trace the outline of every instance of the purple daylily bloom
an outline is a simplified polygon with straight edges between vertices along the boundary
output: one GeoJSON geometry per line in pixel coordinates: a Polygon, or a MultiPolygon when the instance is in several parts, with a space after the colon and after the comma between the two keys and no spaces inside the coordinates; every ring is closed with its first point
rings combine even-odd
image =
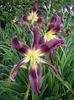
{"type": "Polygon", "coordinates": [[[39,32],[39,28],[35,27],[37,28],[33,28],[31,29],[34,35],[34,40],[31,46],[30,47],[26,44],[21,43],[16,36],[13,38],[12,43],[12,47],[16,49],[16,50],[24,55],[24,58],[21,60],[20,60],[18,64],[14,65],[13,69],[12,70],[9,78],[11,79],[9,80],[14,80],[19,69],[21,65],[25,64],[29,62],[30,62],[29,75],[29,79],[32,90],[37,93],[40,93],[40,85],[42,77],[42,74],[40,68],[38,66],[39,64],[43,64],[50,67],[54,72],[55,74],[60,75],[60,73],[56,67],[51,64],[50,64],[44,60],[44,56],[48,55],[50,51],[51,51],[55,48],[62,45],[62,43],[61,39],[57,38],[47,41],[43,42],[39,44],[40,38],[39,32]]]}
{"type": "Polygon", "coordinates": [[[61,46],[64,46],[65,47],[66,45],[64,44],[64,42],[62,43],[62,41],[64,41],[62,37],[55,35],[56,32],[59,32],[61,28],[61,16],[58,15],[58,14],[55,13],[55,14],[53,14],[53,16],[51,18],[49,25],[48,25],[48,28],[45,33],[42,37],[40,37],[40,42],[39,43],[43,43],[44,42],[50,41],[50,44],[52,44],[53,39],[54,40],[54,43],[57,43],[56,46],[54,46],[54,48],[53,48],[49,51],[49,56],[52,64],[54,64],[54,61],[53,61],[53,52],[55,48],[61,45],[61,46]],[[56,42],[55,40],[59,39],[59,41],[56,42]],[[60,45],[57,44],[60,44],[60,45]],[[58,42],[58,43],[57,42],[58,42]],[[65,45],[65,46],[64,45],[65,45]]]}
{"type": "Polygon", "coordinates": [[[59,15],[55,13],[54,15],[53,13],[53,17],[52,15],[50,22],[48,26],[48,28],[45,33],[43,37],[45,37],[43,39],[45,40],[43,41],[48,41],[52,39],[57,38],[57,35],[56,37],[55,33],[60,31],[61,27],[61,16],[59,16],[59,15]]]}
{"type": "Polygon", "coordinates": [[[38,14],[38,0],[35,0],[34,4],[33,5],[31,13],[30,12],[28,16],[22,16],[19,20],[18,22],[22,25],[24,25],[26,22],[31,21],[32,23],[36,22],[40,24],[45,24],[45,21],[43,17],[39,17],[38,14]]]}
{"type": "Polygon", "coordinates": [[[40,90],[40,85],[42,77],[42,73],[40,69],[41,68],[36,67],[36,69],[34,68],[35,69],[31,68],[30,67],[29,76],[29,80],[33,91],[37,93],[41,93],[40,92],[39,88],[40,90]]]}

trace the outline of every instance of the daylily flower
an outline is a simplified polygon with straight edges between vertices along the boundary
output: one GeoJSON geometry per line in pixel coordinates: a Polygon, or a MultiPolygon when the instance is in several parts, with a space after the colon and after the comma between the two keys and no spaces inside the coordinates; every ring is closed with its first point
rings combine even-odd
{"type": "Polygon", "coordinates": [[[19,23],[24,25],[26,22],[31,21],[31,23],[37,22],[37,23],[41,24],[45,24],[45,21],[43,17],[39,17],[38,14],[38,0],[35,0],[31,13],[30,12],[28,16],[23,16],[19,19],[19,23]]]}
{"type": "Polygon", "coordinates": [[[49,52],[55,48],[62,45],[63,44],[61,39],[57,38],[44,42],[40,44],[39,43],[40,39],[39,32],[39,28],[34,28],[32,29],[34,36],[34,40],[30,48],[27,44],[25,44],[20,42],[16,36],[13,38],[12,43],[12,47],[16,49],[18,51],[24,55],[24,58],[20,60],[18,64],[14,65],[13,69],[12,70],[9,78],[13,81],[15,78],[18,71],[21,66],[22,65],[27,63],[30,62],[29,73],[29,79],[32,90],[37,93],[40,93],[40,86],[42,75],[39,65],[39,64],[43,64],[49,67],[53,70],[55,74],[60,75],[60,73],[56,67],[51,64],[49,64],[45,59],[44,61],[44,56],[48,55],[49,52]]]}
{"type": "Polygon", "coordinates": [[[53,34],[55,34],[55,33],[60,31],[61,25],[61,17],[57,14],[53,14],[52,19],[51,17],[50,23],[47,30],[44,35],[44,40],[47,41],[51,40],[52,39],[57,38],[57,36],[53,34]]]}
{"type": "MultiPolygon", "coordinates": [[[[48,41],[54,39],[56,39],[61,38],[62,41],[62,38],[62,37],[57,36],[59,35],[55,35],[55,33],[60,31],[61,27],[61,16],[59,16],[59,15],[55,13],[54,15],[53,13],[52,19],[51,17],[50,24],[49,23],[48,28],[45,33],[43,37],[42,36],[41,41],[45,41],[43,42],[48,41]]],[[[49,51],[49,56],[52,64],[54,64],[53,57],[52,59],[53,55],[53,52],[55,48],[53,48],[53,49],[49,51]]],[[[56,47],[57,47],[57,46],[56,45],[56,47]]]]}

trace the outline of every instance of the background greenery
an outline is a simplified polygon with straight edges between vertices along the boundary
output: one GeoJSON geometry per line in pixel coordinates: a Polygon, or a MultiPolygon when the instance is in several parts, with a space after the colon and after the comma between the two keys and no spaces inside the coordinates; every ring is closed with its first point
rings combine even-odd
{"type": "MultiPolygon", "coordinates": [[[[24,14],[25,14],[25,11],[27,14],[27,10],[28,12],[31,7],[32,7],[34,0],[0,0],[0,26],[4,28],[6,24],[11,22],[15,17],[15,16],[19,16],[18,17],[24,14]]],[[[52,1],[52,5],[51,10],[53,9],[57,9],[58,10],[65,6],[65,5],[69,4],[73,4],[74,2],[74,0],[51,0],[52,1]]],[[[42,7],[42,3],[45,2],[47,3],[47,6],[50,2],[50,0],[43,0],[39,0],[39,8],[40,8],[44,9],[42,7]]]]}
{"type": "MultiPolygon", "coordinates": [[[[12,20],[17,16],[18,19],[21,15],[27,14],[29,12],[33,4],[34,0],[0,0],[0,100],[74,100],[74,20],[74,16],[67,12],[61,10],[68,4],[73,4],[74,2],[74,0],[51,0],[51,2],[48,0],[39,0],[39,12],[40,16],[42,11],[42,15],[44,15],[47,20],[50,19],[51,13],[55,11],[54,10],[59,13],[62,17],[63,29],[61,32],[61,36],[62,34],[65,38],[65,42],[71,47],[67,48],[63,48],[61,47],[56,49],[54,53],[55,67],[56,65],[61,72],[63,77],[59,77],[55,75],[52,71],[44,66],[41,66],[41,67],[43,74],[42,82],[41,87],[41,94],[37,95],[33,92],[32,91],[29,85],[28,76],[28,66],[29,65],[25,66],[25,69],[21,68],[18,73],[15,82],[11,82],[8,78],[11,70],[13,67],[23,56],[18,53],[17,51],[12,48],[11,47],[11,41],[13,36],[16,35],[18,36],[20,40],[29,44],[32,42],[28,39],[33,37],[31,35],[30,33],[27,28],[28,27],[22,27],[19,25],[15,23],[12,23],[12,20]],[[42,4],[44,2],[46,2],[47,6],[49,6],[48,10],[49,11],[44,10],[42,4]],[[64,19],[65,15],[68,18],[64,19]],[[26,12],[27,10],[28,12],[26,12]],[[48,4],[49,2],[49,5],[48,4]],[[23,36],[25,37],[22,37],[23,36]]],[[[42,34],[44,32],[43,27],[41,30],[42,34]]],[[[46,56],[46,60],[49,61],[49,58],[47,57],[46,56]]]]}

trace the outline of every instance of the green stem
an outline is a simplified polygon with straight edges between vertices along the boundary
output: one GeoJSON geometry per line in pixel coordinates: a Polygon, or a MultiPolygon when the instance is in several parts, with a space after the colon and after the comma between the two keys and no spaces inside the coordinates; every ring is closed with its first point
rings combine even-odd
{"type": "Polygon", "coordinates": [[[26,100],[28,99],[30,89],[30,85],[28,85],[28,88],[26,94],[26,100]]]}
{"type": "Polygon", "coordinates": [[[32,92],[32,100],[36,100],[34,99],[35,97],[34,96],[34,92],[32,92]]]}

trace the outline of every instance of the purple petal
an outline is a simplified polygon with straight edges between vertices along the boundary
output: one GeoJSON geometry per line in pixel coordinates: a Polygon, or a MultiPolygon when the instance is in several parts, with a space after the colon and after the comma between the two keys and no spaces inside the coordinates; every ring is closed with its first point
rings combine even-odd
{"type": "Polygon", "coordinates": [[[61,38],[57,37],[56,39],[53,39],[47,42],[49,43],[46,45],[49,45],[50,50],[53,50],[58,47],[63,45],[64,43],[64,42],[63,38],[59,37],[61,38]]]}
{"type": "Polygon", "coordinates": [[[49,53],[49,57],[52,64],[54,64],[53,55],[53,51],[52,49],[49,53]]]}
{"type": "Polygon", "coordinates": [[[55,39],[53,39],[49,41],[45,42],[41,45],[40,46],[39,48],[41,52],[40,53],[41,56],[43,56],[49,53],[49,56],[52,64],[54,64],[53,57],[53,50],[60,46],[62,46],[66,48],[70,47],[66,44],[64,44],[64,39],[62,37],[58,37],[55,39]]]}
{"type": "Polygon", "coordinates": [[[15,36],[12,41],[12,47],[19,51],[21,53],[22,53],[26,54],[27,53],[29,48],[26,44],[22,44],[17,38],[16,36],[15,36]]]}
{"type": "Polygon", "coordinates": [[[53,39],[51,40],[46,42],[41,45],[40,45],[39,49],[41,50],[42,55],[44,55],[48,53],[57,47],[61,45],[61,43],[59,39],[53,39]]]}
{"type": "Polygon", "coordinates": [[[38,9],[38,0],[35,0],[34,4],[33,5],[32,11],[37,13],[38,9]]]}
{"type": "Polygon", "coordinates": [[[39,17],[37,22],[40,24],[45,24],[45,21],[43,17],[39,17]]]}
{"type": "Polygon", "coordinates": [[[44,35],[43,35],[40,37],[39,44],[41,44],[45,42],[44,37],[44,35]]]}
{"type": "Polygon", "coordinates": [[[55,23],[58,22],[56,23],[61,24],[61,16],[60,16],[56,13],[54,13],[51,19],[50,23],[55,23]]]}
{"type": "Polygon", "coordinates": [[[71,45],[65,44],[61,44],[62,47],[69,48],[70,46],[71,45]]]}
{"type": "Polygon", "coordinates": [[[45,45],[47,44],[46,43],[42,44],[39,48],[39,49],[41,52],[40,51],[41,55],[47,55],[45,54],[49,53],[50,49],[49,46],[45,45]]]}
{"type": "Polygon", "coordinates": [[[46,65],[52,69],[55,73],[55,74],[60,75],[61,75],[61,74],[56,67],[51,64],[50,64],[45,61],[41,61],[42,64],[46,65]]]}
{"type": "Polygon", "coordinates": [[[58,36],[57,38],[50,40],[46,42],[45,42],[38,47],[38,48],[41,52],[40,53],[42,56],[47,54],[52,51],[56,48],[60,46],[67,47],[66,43],[65,45],[64,43],[64,39],[63,38],[58,36]]]}
{"type": "Polygon", "coordinates": [[[31,29],[34,35],[34,42],[33,40],[32,48],[37,48],[39,43],[40,38],[39,31],[40,31],[39,27],[35,27],[31,29]]]}
{"type": "Polygon", "coordinates": [[[66,48],[70,47],[66,44],[64,44],[64,38],[60,36],[58,36],[59,42],[52,48],[51,49],[49,52],[49,55],[51,63],[54,64],[53,55],[53,53],[54,49],[60,46],[62,46],[66,48]]]}
{"type": "Polygon", "coordinates": [[[65,39],[61,36],[58,35],[57,37],[59,40],[60,44],[57,46],[62,46],[66,48],[70,47],[69,46],[68,44],[65,44],[65,39]]]}
{"type": "Polygon", "coordinates": [[[61,46],[61,42],[60,39],[56,38],[58,39],[53,39],[48,42],[49,48],[52,49],[57,48],[55,47],[61,46]]]}
{"type": "Polygon", "coordinates": [[[59,15],[55,14],[53,14],[52,19],[51,17],[50,23],[46,32],[50,31],[51,30],[55,30],[53,31],[58,32],[60,30],[61,26],[61,17],[59,15]]]}
{"type": "Polygon", "coordinates": [[[20,62],[18,64],[14,65],[13,69],[12,70],[9,78],[11,78],[9,79],[13,81],[16,76],[17,73],[19,68],[20,68],[21,65],[25,64],[25,60],[24,59],[20,60],[20,62]]]}
{"type": "Polygon", "coordinates": [[[29,79],[32,90],[37,93],[40,93],[40,89],[39,91],[40,87],[40,84],[42,76],[41,70],[37,67],[35,68],[30,68],[29,75],[29,79]]]}
{"type": "Polygon", "coordinates": [[[18,50],[20,47],[21,49],[21,45],[20,40],[19,42],[16,36],[12,39],[12,47],[18,50]]]}

